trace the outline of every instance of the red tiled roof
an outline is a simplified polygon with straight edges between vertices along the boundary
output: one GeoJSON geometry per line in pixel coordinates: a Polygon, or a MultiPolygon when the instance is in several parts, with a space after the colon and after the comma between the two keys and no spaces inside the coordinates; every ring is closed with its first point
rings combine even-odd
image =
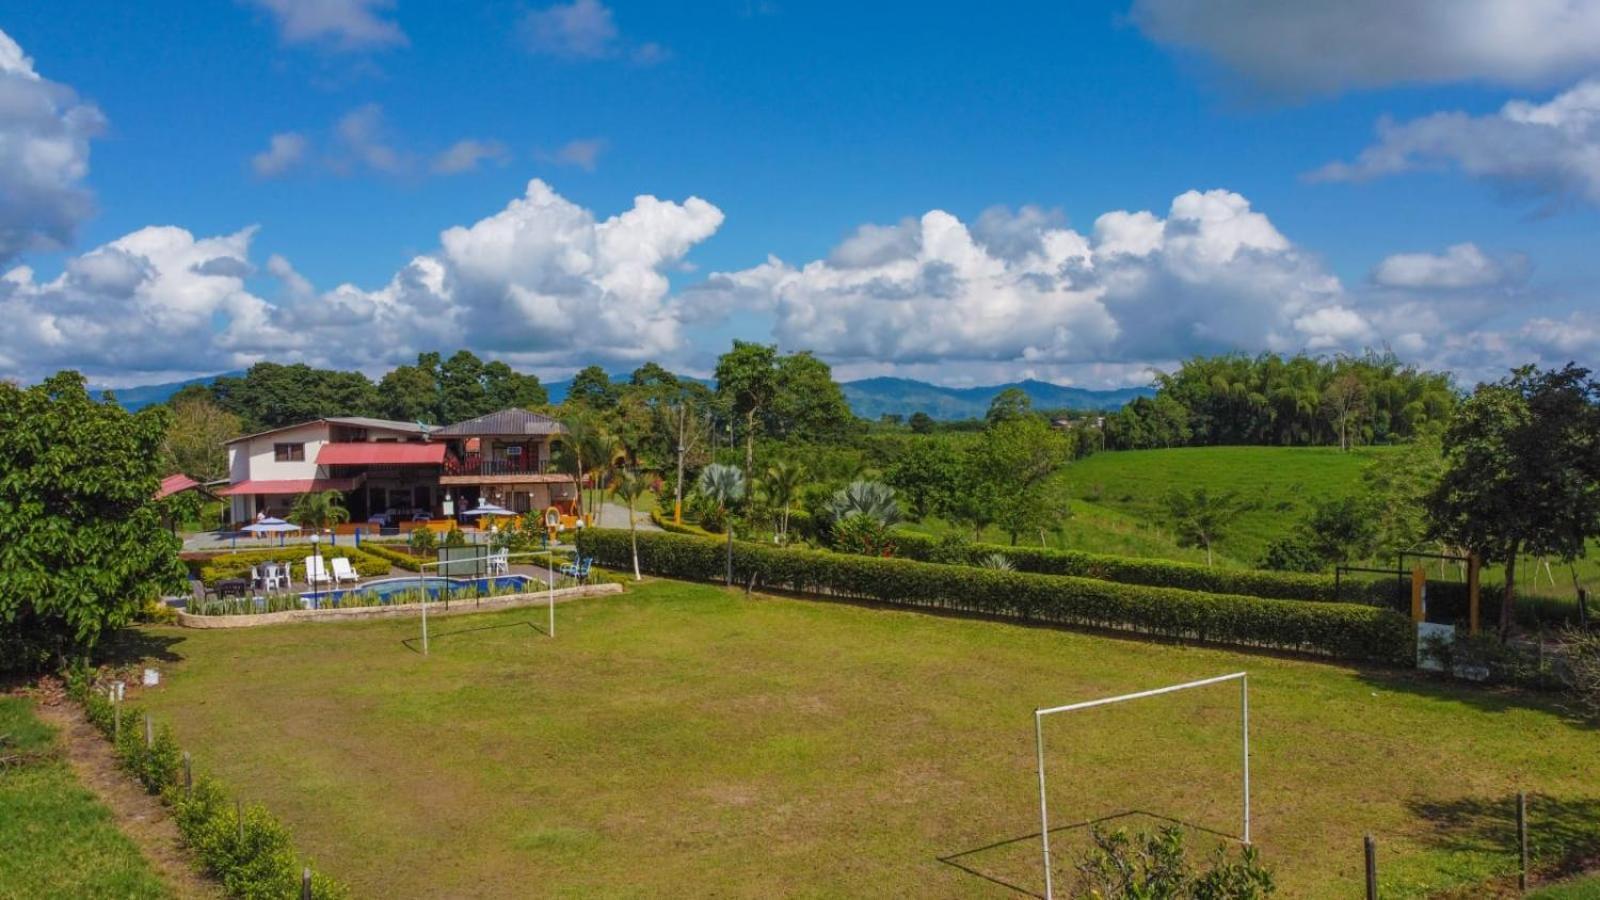
{"type": "Polygon", "coordinates": [[[324,444],[320,449],[315,460],[318,465],[439,465],[443,463],[446,447],[444,443],[406,442],[349,442],[324,444]]]}
{"type": "Polygon", "coordinates": [[[194,488],[199,487],[199,483],[193,479],[181,473],[166,476],[161,482],[160,487],[155,496],[155,500],[160,500],[172,495],[194,488]]]}
{"type": "Polygon", "coordinates": [[[231,495],[235,494],[290,495],[331,490],[346,492],[354,489],[359,481],[355,478],[328,478],[323,479],[269,480],[248,480],[230,485],[218,493],[231,495]]]}

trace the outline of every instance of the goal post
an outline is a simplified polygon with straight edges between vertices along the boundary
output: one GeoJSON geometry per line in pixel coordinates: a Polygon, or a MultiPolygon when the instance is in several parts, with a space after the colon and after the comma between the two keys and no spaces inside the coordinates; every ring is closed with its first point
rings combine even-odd
{"type": "Polygon", "coordinates": [[[1133,693],[1034,710],[1043,862],[1046,900],[1053,900],[1049,818],[1043,725],[1045,717],[1147,698],[1237,680],[1240,684],[1242,791],[1242,843],[1250,844],[1249,708],[1248,687],[1248,673],[1244,671],[1133,693]]]}
{"type": "MultiPolygon", "coordinates": [[[[556,560],[557,548],[548,547],[541,550],[506,554],[503,558],[508,562],[520,558],[533,562],[543,561],[547,577],[547,599],[548,621],[546,637],[555,638],[556,571],[558,564],[556,560]]],[[[482,563],[487,561],[488,555],[479,555],[463,559],[445,560],[421,563],[418,570],[425,575],[430,568],[440,573],[446,567],[463,562],[482,563]]],[[[423,656],[429,656],[429,630],[428,615],[429,595],[425,589],[421,601],[421,644],[423,656]]],[[[481,577],[496,577],[485,574],[481,577]]]]}

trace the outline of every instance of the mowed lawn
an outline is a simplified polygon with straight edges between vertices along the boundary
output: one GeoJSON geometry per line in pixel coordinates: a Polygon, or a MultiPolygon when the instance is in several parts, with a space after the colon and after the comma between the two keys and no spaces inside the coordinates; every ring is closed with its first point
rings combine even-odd
{"type": "Polygon", "coordinates": [[[28,756],[27,762],[0,765],[0,898],[24,899],[93,897],[162,898],[170,895],[131,841],[119,831],[110,813],[78,781],[66,762],[51,755],[56,739],[52,729],[35,718],[29,698],[0,696],[0,756],[28,756]]]}
{"type": "MultiPolygon", "coordinates": [[[[537,632],[541,609],[436,619],[430,658],[407,648],[415,620],[296,625],[236,631],[144,630],[170,654],[162,686],[139,697],[194,752],[197,767],[219,774],[246,799],[263,801],[291,826],[299,848],[363,896],[1008,896],[1041,889],[1032,709],[1240,670],[1250,671],[1255,837],[1289,897],[1349,897],[1360,891],[1362,834],[1379,837],[1386,897],[1406,897],[1511,870],[1510,817],[1515,790],[1533,791],[1536,845],[1549,854],[1559,825],[1564,843],[1600,846],[1600,735],[1565,719],[1546,698],[1454,688],[1403,674],[809,600],[743,595],[711,586],[654,580],[623,595],[560,606],[556,640],[537,632]]],[[[1239,826],[1238,688],[1229,685],[1051,720],[1047,732],[1056,823],[1143,809],[1227,832],[1239,826]]],[[[1060,831],[1059,877],[1068,880],[1083,830],[1060,831]]]]}

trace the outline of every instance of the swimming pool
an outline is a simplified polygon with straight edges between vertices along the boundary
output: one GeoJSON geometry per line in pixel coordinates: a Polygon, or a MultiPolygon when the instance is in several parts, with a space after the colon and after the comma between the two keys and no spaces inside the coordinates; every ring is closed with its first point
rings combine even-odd
{"type": "Polygon", "coordinates": [[[521,573],[483,578],[451,578],[436,576],[414,576],[385,579],[349,587],[300,593],[302,605],[308,608],[337,608],[345,598],[357,599],[362,606],[397,603],[417,602],[424,592],[431,599],[466,599],[494,594],[503,594],[521,589],[534,589],[533,579],[521,573]]]}

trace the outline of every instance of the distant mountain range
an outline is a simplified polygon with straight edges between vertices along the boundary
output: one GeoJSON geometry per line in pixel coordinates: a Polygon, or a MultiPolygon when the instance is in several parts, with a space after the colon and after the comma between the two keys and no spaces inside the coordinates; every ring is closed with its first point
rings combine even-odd
{"type": "MultiPolygon", "coordinates": [[[[841,383],[844,396],[856,415],[868,419],[876,419],[886,414],[906,416],[920,411],[939,420],[982,418],[995,395],[1008,388],[1019,388],[1027,394],[1037,410],[1087,410],[1119,408],[1137,397],[1154,395],[1153,389],[1144,387],[1106,390],[1094,390],[1065,386],[1034,380],[987,386],[961,388],[942,386],[916,380],[890,377],[878,377],[841,383]]],[[[225,375],[238,376],[239,371],[181,381],[114,389],[116,399],[131,411],[164,402],[176,392],[192,384],[206,384],[225,375]]],[[[570,378],[544,383],[552,403],[559,403],[566,397],[572,382],[570,378]]],[[[709,384],[705,379],[694,379],[709,384]]]]}
{"type": "Polygon", "coordinates": [[[92,395],[97,397],[102,391],[111,391],[122,406],[131,411],[135,411],[148,406],[163,403],[176,393],[186,387],[197,384],[207,385],[219,378],[243,376],[243,370],[199,377],[182,381],[118,388],[90,385],[89,390],[92,395]]]}
{"type": "Polygon", "coordinates": [[[1015,387],[1027,394],[1036,410],[1080,410],[1117,409],[1138,397],[1154,395],[1151,388],[1130,388],[1107,390],[1091,390],[1032,380],[980,387],[959,388],[936,385],[916,380],[890,377],[879,377],[842,383],[841,388],[853,411],[862,418],[876,419],[885,414],[910,415],[918,411],[940,420],[979,418],[984,416],[992,399],[1003,390],[1015,387]]]}

